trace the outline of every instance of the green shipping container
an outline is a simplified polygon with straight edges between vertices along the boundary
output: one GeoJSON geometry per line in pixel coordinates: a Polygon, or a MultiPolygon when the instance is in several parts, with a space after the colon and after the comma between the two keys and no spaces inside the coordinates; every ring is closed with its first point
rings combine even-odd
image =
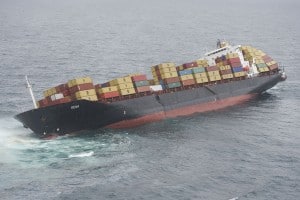
{"type": "Polygon", "coordinates": [[[268,66],[264,63],[260,63],[255,65],[259,68],[267,67],[268,66]]]}
{"type": "Polygon", "coordinates": [[[181,83],[179,82],[174,82],[176,83],[172,83],[168,84],[168,88],[174,88],[181,87],[181,83]]]}
{"type": "Polygon", "coordinates": [[[146,81],[142,81],[134,82],[135,86],[137,87],[148,86],[149,85],[149,81],[147,79],[146,81]]]}
{"type": "Polygon", "coordinates": [[[205,68],[203,67],[194,67],[196,68],[192,68],[192,71],[195,75],[197,73],[201,73],[205,72],[205,68]]]}

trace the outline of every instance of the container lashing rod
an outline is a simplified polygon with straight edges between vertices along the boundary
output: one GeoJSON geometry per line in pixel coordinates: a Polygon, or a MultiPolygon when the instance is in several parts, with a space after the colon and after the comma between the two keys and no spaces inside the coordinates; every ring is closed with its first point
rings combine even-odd
{"type": "Polygon", "coordinates": [[[32,86],[29,81],[27,75],[25,76],[26,82],[26,89],[27,87],[29,91],[34,105],[35,110],[37,107],[38,109],[37,104],[32,90],[32,86]]]}

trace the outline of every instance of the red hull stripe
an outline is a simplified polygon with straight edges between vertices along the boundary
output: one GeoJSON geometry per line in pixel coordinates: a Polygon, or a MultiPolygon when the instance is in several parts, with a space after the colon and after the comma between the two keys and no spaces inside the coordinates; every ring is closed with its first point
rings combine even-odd
{"type": "Polygon", "coordinates": [[[196,113],[206,112],[221,109],[242,103],[256,96],[256,94],[245,94],[247,95],[243,95],[224,99],[206,103],[194,105],[187,106],[164,112],[159,112],[146,115],[135,119],[125,120],[111,124],[105,127],[118,129],[119,128],[129,128],[138,126],[147,123],[158,121],[167,118],[172,118],[180,116],[185,116],[190,115],[196,113]]]}

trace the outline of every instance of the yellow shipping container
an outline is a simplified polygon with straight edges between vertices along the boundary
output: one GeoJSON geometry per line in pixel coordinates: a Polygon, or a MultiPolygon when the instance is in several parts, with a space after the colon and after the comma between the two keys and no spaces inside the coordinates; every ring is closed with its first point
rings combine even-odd
{"type": "Polygon", "coordinates": [[[98,101],[98,97],[96,95],[92,95],[90,96],[76,97],[77,100],[82,100],[85,99],[83,100],[94,101],[98,101]]]}
{"type": "Polygon", "coordinates": [[[241,46],[240,49],[246,51],[247,50],[247,46],[241,46]]]}
{"type": "Polygon", "coordinates": [[[124,77],[129,77],[132,78],[130,77],[136,76],[143,75],[140,73],[132,73],[134,74],[130,74],[124,77]]]}
{"type": "Polygon", "coordinates": [[[178,71],[183,70],[184,70],[184,69],[183,65],[180,65],[176,67],[180,70],[178,71]]]}
{"type": "Polygon", "coordinates": [[[91,89],[89,90],[85,90],[76,92],[75,95],[76,98],[80,98],[86,96],[91,96],[96,95],[96,93],[95,89],[91,89]]]}
{"type": "Polygon", "coordinates": [[[150,85],[154,85],[155,83],[154,84],[155,80],[153,79],[149,79],[151,80],[148,80],[150,85]]]}
{"type": "Polygon", "coordinates": [[[220,75],[219,71],[211,71],[206,73],[208,73],[208,76],[220,76],[220,75]]]}
{"type": "Polygon", "coordinates": [[[135,88],[134,87],[133,83],[126,83],[124,84],[120,84],[117,86],[119,90],[127,89],[131,88],[135,88]]]}
{"type": "Polygon", "coordinates": [[[261,67],[263,68],[258,68],[258,71],[261,72],[268,72],[269,70],[269,68],[267,67],[261,67]]]}
{"type": "Polygon", "coordinates": [[[245,55],[244,57],[246,61],[251,61],[252,63],[253,60],[253,56],[249,55],[245,55]]]}
{"type": "Polygon", "coordinates": [[[176,66],[175,63],[169,62],[165,62],[167,63],[162,63],[157,65],[152,67],[152,68],[156,68],[154,67],[158,66],[159,69],[171,67],[175,67],[176,66]]]}
{"type": "Polygon", "coordinates": [[[265,72],[265,67],[261,67],[263,68],[258,68],[258,71],[261,72],[265,72]]]}
{"type": "Polygon", "coordinates": [[[156,72],[152,72],[152,76],[155,77],[157,77],[157,73],[156,72]]]}
{"type": "Polygon", "coordinates": [[[162,79],[175,77],[179,77],[178,76],[177,72],[168,72],[170,73],[165,73],[161,74],[162,79]]]}
{"type": "Polygon", "coordinates": [[[195,79],[202,78],[207,78],[207,76],[206,72],[202,72],[204,73],[199,73],[193,74],[195,79]]]}
{"type": "Polygon", "coordinates": [[[222,61],[218,63],[216,63],[216,66],[220,67],[224,66],[223,62],[222,61]]]}
{"type": "Polygon", "coordinates": [[[157,80],[154,80],[154,85],[159,85],[161,83],[157,80]]]}
{"type": "Polygon", "coordinates": [[[273,61],[267,63],[266,62],[267,66],[271,66],[275,64],[277,64],[277,62],[273,60],[273,61]]]}
{"type": "Polygon", "coordinates": [[[153,76],[153,80],[155,81],[159,81],[158,77],[157,76],[153,76]]]}
{"type": "Polygon", "coordinates": [[[234,77],[241,77],[246,76],[246,72],[242,71],[243,72],[236,72],[234,73],[234,77]]]}
{"type": "Polygon", "coordinates": [[[136,93],[134,88],[130,88],[132,89],[126,89],[120,90],[120,94],[122,95],[126,95],[135,94],[136,93]]]}
{"type": "Polygon", "coordinates": [[[208,65],[208,61],[207,60],[199,59],[194,62],[197,62],[198,66],[207,66],[208,65]]]}
{"type": "Polygon", "coordinates": [[[215,75],[217,76],[209,76],[209,80],[212,81],[216,81],[221,80],[221,76],[219,75],[215,75]]]}
{"type": "Polygon", "coordinates": [[[197,78],[195,79],[196,83],[204,83],[208,82],[208,78],[207,77],[205,78],[197,78]]]}
{"type": "Polygon", "coordinates": [[[264,60],[261,59],[261,57],[257,59],[255,59],[255,63],[258,64],[265,63],[264,60]]]}
{"type": "Polygon", "coordinates": [[[83,84],[86,83],[91,83],[93,82],[91,78],[89,77],[81,77],[83,78],[78,78],[67,81],[69,82],[67,83],[69,88],[74,86],[77,85],[83,84]]]}
{"type": "Polygon", "coordinates": [[[265,67],[265,72],[267,72],[271,70],[267,67],[265,67]]]}
{"type": "Polygon", "coordinates": [[[239,57],[237,53],[227,53],[226,56],[227,59],[239,57]]]}
{"type": "Polygon", "coordinates": [[[100,94],[109,92],[118,91],[118,87],[116,86],[109,86],[111,87],[107,87],[99,88],[96,92],[100,94]]]}
{"type": "Polygon", "coordinates": [[[224,66],[220,66],[219,69],[222,70],[226,70],[231,69],[231,66],[230,65],[226,65],[224,66]]]}
{"type": "Polygon", "coordinates": [[[161,74],[163,73],[176,72],[176,67],[167,67],[159,69],[159,70],[161,74]]]}
{"type": "Polygon", "coordinates": [[[247,52],[246,55],[248,57],[254,57],[254,53],[252,52],[247,52]]]}
{"type": "Polygon", "coordinates": [[[190,80],[190,79],[194,79],[193,75],[191,74],[187,74],[189,75],[185,75],[179,76],[181,81],[190,80]]]}
{"type": "Polygon", "coordinates": [[[108,83],[110,83],[110,85],[115,86],[121,84],[128,83],[132,83],[131,77],[127,76],[125,77],[123,77],[112,80],[108,83]]]}
{"type": "Polygon", "coordinates": [[[227,75],[222,75],[222,79],[228,79],[233,78],[233,74],[225,74],[227,75]]]}
{"type": "Polygon", "coordinates": [[[262,56],[262,55],[259,51],[255,51],[254,54],[256,56],[262,56]]]}
{"type": "Polygon", "coordinates": [[[54,88],[51,88],[47,89],[47,90],[43,92],[44,97],[47,97],[57,93],[56,89],[54,88]]]}

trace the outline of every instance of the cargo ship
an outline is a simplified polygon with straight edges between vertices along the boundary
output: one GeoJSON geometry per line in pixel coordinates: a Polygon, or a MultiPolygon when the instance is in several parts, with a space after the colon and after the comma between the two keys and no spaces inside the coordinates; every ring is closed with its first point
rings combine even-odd
{"type": "Polygon", "coordinates": [[[55,87],[43,91],[43,99],[35,101],[31,85],[26,77],[27,83],[35,108],[16,115],[15,118],[23,124],[25,128],[30,128],[37,136],[44,138],[75,133],[82,133],[88,130],[93,130],[105,127],[110,128],[129,128],[164,119],[221,109],[230,106],[246,101],[260,94],[276,85],[277,83],[286,79],[285,71],[266,53],[251,46],[233,45],[219,41],[215,50],[207,53],[200,59],[180,65],[170,62],[161,63],[151,67],[152,78],[148,79],[146,74],[131,74],[102,83],[95,84],[90,77],[75,78],[55,87]]]}

